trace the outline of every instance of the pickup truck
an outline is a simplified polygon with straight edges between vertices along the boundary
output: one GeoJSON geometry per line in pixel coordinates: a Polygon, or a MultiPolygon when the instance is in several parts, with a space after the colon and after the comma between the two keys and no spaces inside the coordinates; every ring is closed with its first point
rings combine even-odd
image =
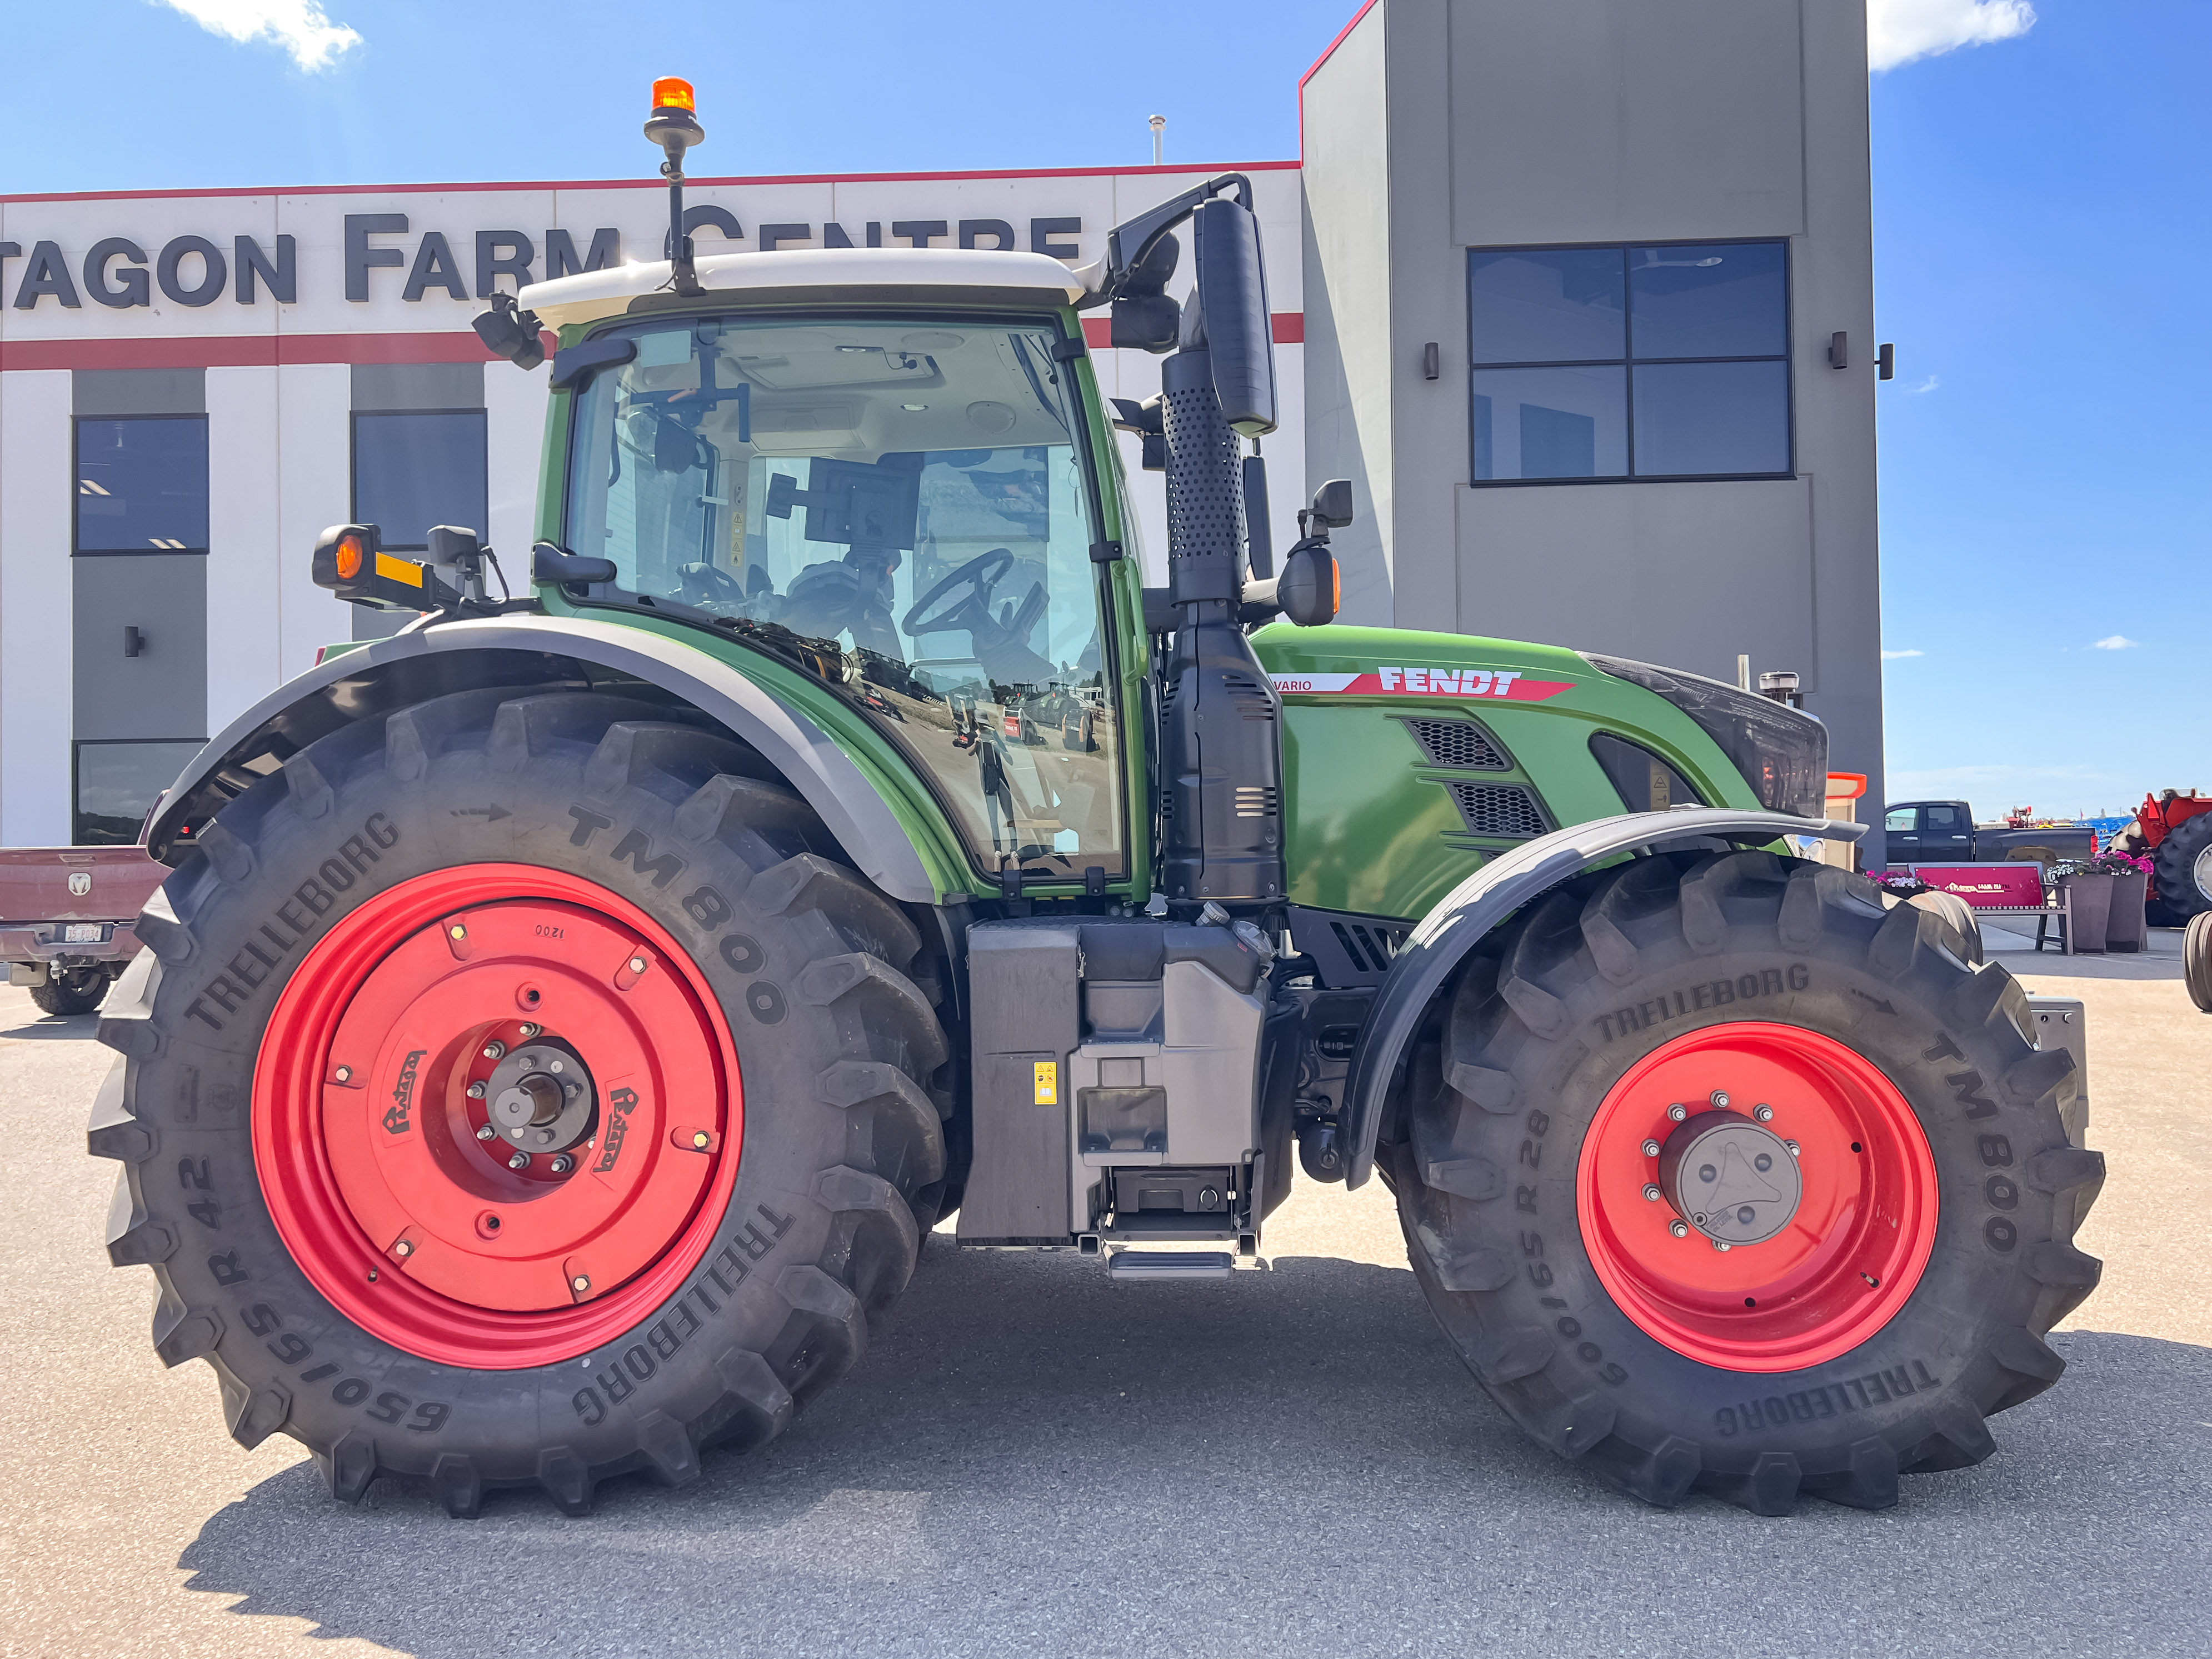
{"type": "Polygon", "coordinates": [[[2095,853],[2095,831],[2085,826],[2014,826],[2004,823],[1976,825],[1968,804],[1959,799],[1892,803],[1883,821],[1889,865],[2038,862],[2046,866],[2061,860],[2087,861],[2095,853]]]}
{"type": "Polygon", "coordinates": [[[139,948],[135,918],[169,872],[139,845],[21,848],[0,848],[0,960],[7,963],[9,985],[27,987],[37,1006],[51,1015],[91,1012],[139,948]]]}

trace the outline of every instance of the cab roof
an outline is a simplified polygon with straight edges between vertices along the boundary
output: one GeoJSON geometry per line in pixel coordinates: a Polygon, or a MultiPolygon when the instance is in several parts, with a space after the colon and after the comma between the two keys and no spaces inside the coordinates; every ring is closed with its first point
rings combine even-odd
{"type": "MultiPolygon", "coordinates": [[[[814,295],[837,301],[938,300],[1057,309],[1085,297],[1085,279],[1056,259],[1032,252],[910,248],[796,249],[717,254],[696,259],[697,280],[710,295],[725,295],[736,303],[787,303],[814,295]]],[[[612,266],[523,287],[518,302],[551,328],[587,323],[628,313],[636,301],[659,294],[673,298],[672,263],[665,260],[612,266]]]]}

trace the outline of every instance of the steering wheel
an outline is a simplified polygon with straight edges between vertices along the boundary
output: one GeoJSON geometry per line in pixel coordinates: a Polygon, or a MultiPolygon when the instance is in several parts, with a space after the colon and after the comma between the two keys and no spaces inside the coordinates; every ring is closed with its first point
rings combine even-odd
{"type": "Polygon", "coordinates": [[[713,563],[697,562],[678,567],[687,599],[695,604],[744,603],[749,597],[742,583],[732,574],[713,563]]]}
{"type": "Polygon", "coordinates": [[[957,567],[917,599],[899,625],[909,638],[923,634],[959,629],[997,634],[998,629],[988,605],[992,589],[1012,568],[1016,557],[1011,549],[995,548],[957,567]]]}

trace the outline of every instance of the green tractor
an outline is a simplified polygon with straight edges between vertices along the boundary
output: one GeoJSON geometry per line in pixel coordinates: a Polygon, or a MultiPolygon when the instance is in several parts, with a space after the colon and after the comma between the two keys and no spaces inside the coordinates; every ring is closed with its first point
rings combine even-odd
{"type": "Polygon", "coordinates": [[[479,319],[488,345],[527,370],[557,341],[529,592],[489,598],[497,558],[467,530],[439,530],[427,562],[384,552],[371,525],[325,532],[314,577],[356,602],[422,613],[395,637],[332,653],[215,738],[156,807],[146,839],[171,869],[99,1030],[121,1056],[96,1103],[89,1147],[123,1164],[107,1249],[155,1272],[157,1354],[210,1362],[236,1438],[296,1437],[347,1501],[381,1474],[426,1480],[457,1516],[501,1489],[538,1487],[573,1514],[618,1475],[689,1482],[709,1445],[757,1446],[854,1363],[942,1223],[964,1248],[1067,1250],[1127,1280],[1234,1276],[1293,1179],[1389,1185],[1422,1291],[1475,1377],[1529,1435],[1628,1493],[1665,1506],[1700,1491],[1773,1515],[1806,1492],[1870,1509],[1895,1502],[1900,1474],[1972,1465],[1993,1449],[1985,1419],[2048,1388],[2063,1364],[2042,1339],[2099,1277],[2071,1238],[2101,1181],[2072,1054],[2038,1048],[2022,990],[1934,915],[1790,848],[1857,832],[1821,819],[1826,738],[1811,716],[1700,677],[1537,644],[1331,625],[1347,485],[1323,485],[1277,568],[1255,440],[1275,422],[1267,290],[1247,181],[1229,174],[1118,228],[1093,268],[1020,252],[841,248],[695,258],[681,228],[690,88],[665,82],[647,131],[668,155],[672,257],[535,284],[479,319]],[[1144,587],[1114,427],[1166,476],[1169,586],[1144,587]],[[1164,355],[1161,397],[1113,407],[1099,396],[1079,313],[1105,307],[1115,343],[1164,355]],[[1182,232],[1194,252],[1190,298],[1168,294],[1182,232]]]}

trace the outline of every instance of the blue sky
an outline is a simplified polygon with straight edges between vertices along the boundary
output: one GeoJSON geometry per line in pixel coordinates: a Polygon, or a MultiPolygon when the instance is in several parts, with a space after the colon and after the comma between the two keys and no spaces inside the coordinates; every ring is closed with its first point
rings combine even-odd
{"type": "MultiPolygon", "coordinates": [[[[2123,810],[2148,787],[2212,787],[2212,729],[2201,686],[2212,567],[2205,458],[2212,416],[2183,299],[2212,285],[2212,125],[2203,119],[2200,65],[2212,56],[2212,6],[2177,0],[1875,0],[1888,54],[1979,39],[1877,72],[1872,82],[1878,336],[1898,343],[1899,377],[1880,390],[1890,795],[1965,795],[1980,811],[2123,810]]],[[[9,113],[0,191],[649,174],[653,158],[635,131],[651,77],[684,72],[698,82],[711,140],[694,165],[702,173],[1113,165],[1149,161],[1148,115],[1166,113],[1171,161],[1242,161],[1297,155],[1296,81],[1349,16],[1356,0],[1186,0],[1170,10],[1108,15],[975,0],[951,13],[908,3],[678,8],[544,3],[527,9],[362,0],[115,0],[106,6],[27,6],[11,14],[0,90],[9,113]]]]}

